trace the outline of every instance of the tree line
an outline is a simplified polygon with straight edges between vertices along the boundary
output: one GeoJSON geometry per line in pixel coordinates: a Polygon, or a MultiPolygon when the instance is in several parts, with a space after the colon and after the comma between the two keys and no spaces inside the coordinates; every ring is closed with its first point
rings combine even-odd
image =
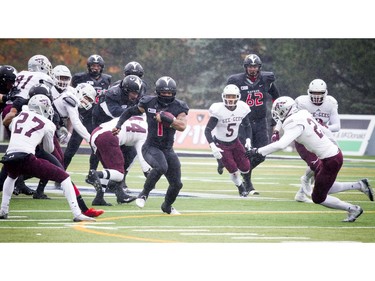
{"type": "Polygon", "coordinates": [[[160,77],[166,75],[173,77],[178,84],[178,97],[187,102],[190,108],[206,109],[214,102],[221,101],[221,93],[229,75],[244,71],[243,60],[248,53],[257,53],[263,61],[262,70],[275,72],[276,84],[282,95],[296,97],[307,93],[308,84],[315,78],[320,78],[326,81],[329,93],[339,101],[339,114],[374,114],[375,92],[373,85],[375,70],[375,39],[231,39],[227,38],[213,39],[194,38],[168,39],[124,39],[114,38],[102,39],[98,38],[86,39],[53,38],[39,39],[15,38],[13,39],[0,39],[0,64],[11,64],[19,71],[27,68],[27,59],[36,54],[42,54],[48,57],[53,65],[64,64],[74,73],[85,71],[87,58],[92,54],[100,54],[105,61],[105,72],[113,76],[112,82],[122,79],[124,65],[131,61],[138,61],[143,66],[150,93],[154,91],[154,82],[160,77]]]}

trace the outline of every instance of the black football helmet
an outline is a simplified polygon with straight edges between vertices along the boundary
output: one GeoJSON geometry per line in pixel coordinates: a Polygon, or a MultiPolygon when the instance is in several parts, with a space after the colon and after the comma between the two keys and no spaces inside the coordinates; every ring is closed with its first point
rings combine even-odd
{"type": "Polygon", "coordinates": [[[125,65],[124,70],[124,76],[133,75],[135,75],[139,77],[140,78],[142,78],[144,74],[144,71],[142,65],[135,61],[132,61],[125,65]]]}
{"type": "Polygon", "coordinates": [[[127,75],[122,81],[120,85],[120,87],[125,95],[128,95],[130,91],[131,92],[135,92],[139,94],[141,93],[142,81],[138,76],[134,75],[127,75]]]}
{"type": "Polygon", "coordinates": [[[51,92],[49,87],[46,85],[42,83],[38,83],[31,87],[29,91],[29,98],[30,98],[36,95],[43,95],[47,96],[50,100],[52,102],[53,100],[51,92]]]}
{"type": "Polygon", "coordinates": [[[256,77],[259,73],[261,69],[262,65],[262,62],[258,55],[254,54],[250,54],[246,56],[244,60],[243,65],[245,69],[246,74],[250,77],[256,77]],[[249,72],[248,71],[247,67],[249,67],[250,66],[258,66],[258,70],[249,72]]]}
{"type": "Polygon", "coordinates": [[[0,68],[0,93],[5,94],[6,94],[10,91],[14,84],[16,79],[17,73],[17,71],[13,66],[9,65],[2,65],[0,68]]]}
{"type": "Polygon", "coordinates": [[[155,91],[159,102],[164,105],[167,105],[171,103],[175,100],[175,96],[177,91],[177,87],[176,83],[174,79],[168,76],[163,76],[156,81],[155,86],[156,84],[155,91]],[[164,92],[171,92],[173,96],[163,96],[160,94],[164,92]]]}
{"type": "Polygon", "coordinates": [[[105,66],[105,63],[103,59],[100,55],[94,54],[90,56],[87,61],[87,68],[90,75],[90,76],[94,77],[98,77],[103,71],[105,66]],[[93,64],[97,64],[100,65],[100,71],[90,69],[93,64]]]}

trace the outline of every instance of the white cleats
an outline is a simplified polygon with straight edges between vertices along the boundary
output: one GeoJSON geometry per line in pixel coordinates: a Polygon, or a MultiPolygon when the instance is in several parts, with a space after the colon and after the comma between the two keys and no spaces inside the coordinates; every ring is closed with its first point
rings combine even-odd
{"type": "Polygon", "coordinates": [[[147,200],[146,196],[142,196],[138,198],[135,200],[136,205],[140,208],[143,208],[145,206],[146,198],[147,200]]]}
{"type": "Polygon", "coordinates": [[[84,221],[93,222],[97,221],[94,218],[86,216],[82,214],[79,215],[75,217],[74,217],[73,221],[76,222],[82,222],[84,221]]]}
{"type": "Polygon", "coordinates": [[[177,211],[174,207],[171,207],[171,211],[170,215],[181,215],[181,213],[177,211]]]}
{"type": "Polygon", "coordinates": [[[313,201],[309,198],[308,198],[306,194],[300,190],[296,193],[294,200],[295,198],[295,201],[300,202],[309,203],[313,203],[313,201]]]}
{"type": "Polygon", "coordinates": [[[363,213],[363,209],[359,206],[354,206],[353,208],[349,209],[347,218],[342,221],[344,222],[353,222],[363,213]]]}
{"type": "Polygon", "coordinates": [[[312,187],[310,183],[310,180],[305,177],[307,176],[301,176],[300,181],[301,179],[301,188],[306,195],[311,196],[312,191],[312,187]]]}

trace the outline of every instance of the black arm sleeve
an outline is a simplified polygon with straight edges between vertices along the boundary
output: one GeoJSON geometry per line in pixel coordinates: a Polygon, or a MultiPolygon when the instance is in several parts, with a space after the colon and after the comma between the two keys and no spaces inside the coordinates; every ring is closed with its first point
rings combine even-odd
{"type": "Polygon", "coordinates": [[[120,129],[123,123],[131,117],[131,116],[136,115],[142,114],[142,113],[139,109],[138,105],[136,105],[128,108],[122,113],[116,126],[117,129],[120,129]]]}
{"type": "Polygon", "coordinates": [[[279,97],[280,96],[279,91],[275,84],[273,83],[272,83],[270,88],[268,92],[272,97],[273,101],[279,97]]]}
{"type": "Polygon", "coordinates": [[[206,126],[204,133],[206,138],[208,142],[208,143],[212,143],[214,141],[212,135],[212,131],[216,126],[218,122],[218,119],[214,117],[210,117],[210,118],[206,126]]]}
{"type": "Polygon", "coordinates": [[[252,129],[249,117],[249,113],[242,121],[242,124],[240,124],[244,127],[245,135],[246,138],[250,138],[251,140],[252,136],[252,129]]]}

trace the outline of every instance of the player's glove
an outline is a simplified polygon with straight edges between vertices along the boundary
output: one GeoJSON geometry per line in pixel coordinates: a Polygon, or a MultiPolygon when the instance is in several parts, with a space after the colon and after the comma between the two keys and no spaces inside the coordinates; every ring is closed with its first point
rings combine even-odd
{"type": "Polygon", "coordinates": [[[219,148],[215,145],[216,144],[212,142],[211,144],[210,142],[210,146],[212,151],[213,156],[217,159],[221,159],[222,157],[221,151],[222,153],[223,151],[223,150],[219,148]]]}
{"type": "Polygon", "coordinates": [[[280,138],[279,131],[275,130],[272,135],[271,137],[271,141],[272,143],[278,141],[279,141],[280,138]]]}
{"type": "Polygon", "coordinates": [[[251,139],[249,138],[247,138],[245,144],[245,146],[246,150],[250,150],[251,148],[251,139]]]}
{"type": "Polygon", "coordinates": [[[172,114],[168,112],[164,111],[160,111],[160,118],[163,124],[167,126],[167,127],[171,126],[174,120],[176,120],[176,117],[172,114]]]}
{"type": "Polygon", "coordinates": [[[70,139],[71,135],[71,133],[65,128],[67,127],[60,127],[56,132],[57,136],[59,140],[59,143],[64,145],[68,143],[70,139]]]}
{"type": "Polygon", "coordinates": [[[251,158],[262,156],[258,151],[258,148],[252,148],[248,150],[247,150],[245,154],[247,155],[245,156],[249,159],[253,159],[251,158]]]}

